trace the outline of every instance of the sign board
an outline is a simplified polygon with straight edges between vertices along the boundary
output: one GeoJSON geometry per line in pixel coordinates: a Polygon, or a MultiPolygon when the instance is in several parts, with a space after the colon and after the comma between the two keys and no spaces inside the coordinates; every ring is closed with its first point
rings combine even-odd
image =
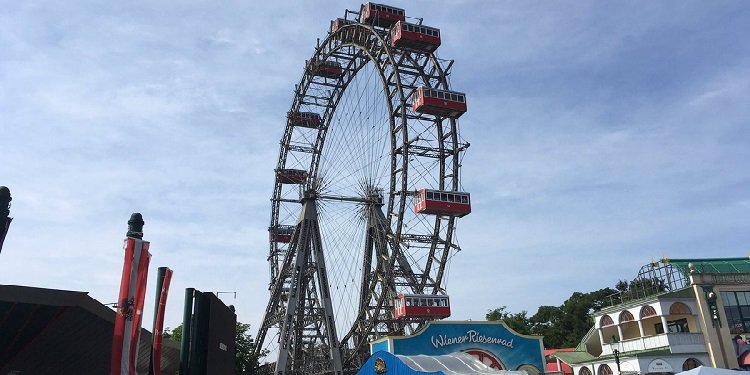
{"type": "Polygon", "coordinates": [[[672,366],[666,361],[662,359],[658,358],[653,360],[649,363],[647,373],[674,373],[672,366]]]}

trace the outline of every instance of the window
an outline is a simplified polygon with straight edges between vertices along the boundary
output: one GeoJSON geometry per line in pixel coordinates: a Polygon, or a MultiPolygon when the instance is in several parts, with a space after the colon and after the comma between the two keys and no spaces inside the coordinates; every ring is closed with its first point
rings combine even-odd
{"type": "MultiPolygon", "coordinates": [[[[686,333],[690,332],[688,324],[686,319],[678,319],[680,320],[667,321],[667,333],[686,333]]],[[[665,333],[664,328],[660,322],[654,325],[657,334],[661,334],[665,333]]]]}
{"type": "Polygon", "coordinates": [[[667,331],[671,333],[683,332],[685,333],[689,332],[689,329],[687,319],[678,319],[680,320],[668,321],[667,324],[667,331]]]}
{"type": "Polygon", "coordinates": [[[634,317],[633,316],[628,310],[624,311],[620,314],[619,321],[622,323],[632,321],[634,321],[634,317]]]}
{"type": "Polygon", "coordinates": [[[606,364],[601,364],[603,365],[600,365],[598,370],[597,373],[599,375],[612,375],[613,373],[611,368],[606,364]]]}
{"type": "Polygon", "coordinates": [[[698,360],[694,358],[689,358],[683,363],[682,367],[682,371],[686,371],[702,366],[702,363],[698,360]]]}
{"type": "Polygon", "coordinates": [[[650,317],[658,315],[657,314],[655,310],[652,306],[645,306],[641,309],[640,313],[640,317],[643,318],[645,318],[650,317]]]}
{"type": "Polygon", "coordinates": [[[433,196],[433,192],[428,191],[426,194],[428,200],[432,200],[434,199],[433,196]]]}
{"type": "Polygon", "coordinates": [[[742,291],[720,292],[722,300],[724,306],[724,310],[731,334],[738,334],[750,332],[750,292],[742,291]]]}
{"type": "Polygon", "coordinates": [[[609,315],[605,315],[601,317],[600,322],[600,327],[605,327],[614,325],[614,323],[612,319],[609,315]]]}
{"type": "Polygon", "coordinates": [[[683,303],[679,302],[674,302],[670,307],[670,315],[692,315],[691,311],[689,307],[683,303]]]}

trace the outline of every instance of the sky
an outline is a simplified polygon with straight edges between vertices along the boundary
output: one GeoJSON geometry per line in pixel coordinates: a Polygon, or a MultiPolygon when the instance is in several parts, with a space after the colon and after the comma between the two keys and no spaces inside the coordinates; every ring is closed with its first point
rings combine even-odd
{"type": "MultiPolygon", "coordinates": [[[[446,286],[452,302],[453,320],[481,320],[489,310],[506,305],[508,311],[533,313],[542,305],[560,306],[574,291],[588,292],[633,279],[642,265],[661,258],[748,257],[750,248],[750,3],[743,1],[420,1],[391,1],[442,32],[438,57],[454,60],[451,88],[466,93],[469,110],[459,121],[462,137],[472,144],[462,162],[462,186],[472,194],[472,213],[458,221],[456,236],[462,251],[451,261],[446,286]]],[[[142,212],[152,255],[144,327],[151,329],[156,269],[168,265],[174,272],[164,326],[180,325],[185,287],[214,292],[226,303],[236,305],[238,320],[258,329],[268,298],[268,232],[275,169],[287,111],[317,39],[325,39],[330,20],[359,7],[359,2],[241,1],[177,1],[110,3],[91,1],[0,1],[0,184],[11,188],[13,222],[0,257],[0,284],[84,291],[104,304],[116,302],[123,262],[122,244],[131,212],[142,212]]]]}

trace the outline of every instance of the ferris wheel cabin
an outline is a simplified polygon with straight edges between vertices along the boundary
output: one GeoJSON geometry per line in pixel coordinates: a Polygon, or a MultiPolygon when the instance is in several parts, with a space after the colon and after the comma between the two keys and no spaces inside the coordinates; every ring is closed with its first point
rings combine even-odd
{"type": "Polygon", "coordinates": [[[289,123],[294,126],[310,128],[320,128],[321,122],[321,118],[319,114],[312,112],[289,112],[287,116],[289,123]]]}
{"type": "Polygon", "coordinates": [[[391,45],[394,47],[421,51],[430,53],[436,50],[441,44],[439,29],[415,24],[407,23],[403,21],[398,21],[391,29],[390,33],[391,45]]]}
{"type": "Polygon", "coordinates": [[[343,70],[341,64],[335,61],[318,61],[320,62],[309,61],[307,64],[307,68],[309,73],[315,76],[318,76],[326,78],[332,78],[337,79],[343,76],[343,70]]]}
{"type": "Polygon", "coordinates": [[[343,18],[338,18],[334,20],[331,20],[330,31],[332,33],[334,33],[346,25],[355,24],[356,22],[352,20],[348,20],[343,18]]]}
{"type": "Polygon", "coordinates": [[[419,86],[415,91],[413,95],[412,109],[416,112],[430,114],[443,117],[458,118],[467,111],[466,98],[465,94],[459,92],[429,88],[424,86],[419,86]]]}
{"type": "Polygon", "coordinates": [[[386,5],[368,2],[362,5],[360,9],[360,22],[382,27],[389,27],[399,21],[405,21],[405,10],[403,9],[386,5]]]}
{"type": "Polygon", "coordinates": [[[294,169],[278,169],[275,171],[276,177],[276,182],[283,184],[302,184],[306,181],[308,176],[308,172],[304,170],[294,169]]]}
{"type": "Polygon", "coordinates": [[[411,318],[433,318],[437,319],[449,317],[451,313],[450,310],[450,304],[448,296],[442,295],[427,295],[399,294],[394,303],[394,316],[396,319],[411,318]]]}
{"type": "Polygon", "coordinates": [[[288,243],[291,241],[295,226],[291,225],[279,225],[273,226],[268,228],[269,234],[269,241],[276,242],[284,243],[288,243]]]}
{"type": "Polygon", "coordinates": [[[463,217],[471,212],[470,195],[469,193],[462,192],[442,191],[426,189],[419,189],[415,195],[415,200],[414,204],[415,212],[419,214],[430,214],[450,216],[463,217]]]}

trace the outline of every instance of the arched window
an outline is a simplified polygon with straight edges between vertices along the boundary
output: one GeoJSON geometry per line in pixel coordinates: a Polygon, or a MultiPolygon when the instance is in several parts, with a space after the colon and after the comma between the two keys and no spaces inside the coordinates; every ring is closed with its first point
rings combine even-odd
{"type": "Polygon", "coordinates": [[[628,311],[624,311],[620,314],[619,319],[620,323],[628,322],[630,321],[634,321],[634,318],[632,314],[628,311]]]}
{"type": "Polygon", "coordinates": [[[683,303],[679,302],[674,302],[670,307],[670,315],[691,315],[692,313],[689,307],[683,303]]]}
{"type": "Polygon", "coordinates": [[[585,367],[580,368],[578,374],[579,375],[592,375],[591,370],[587,367],[583,366],[585,367]]]}
{"type": "Polygon", "coordinates": [[[603,364],[599,366],[597,373],[597,375],[612,375],[613,373],[612,369],[606,364],[603,364]]]}
{"type": "Polygon", "coordinates": [[[702,363],[698,360],[694,358],[689,358],[683,363],[682,367],[682,371],[686,371],[702,366],[702,363]]]}
{"type": "Polygon", "coordinates": [[[614,325],[614,323],[612,319],[609,315],[605,315],[601,317],[600,321],[600,325],[601,327],[605,327],[614,325]]]}
{"type": "Polygon", "coordinates": [[[652,306],[645,306],[641,309],[640,313],[640,317],[643,318],[645,318],[650,317],[658,315],[657,314],[655,310],[652,306]]]}

